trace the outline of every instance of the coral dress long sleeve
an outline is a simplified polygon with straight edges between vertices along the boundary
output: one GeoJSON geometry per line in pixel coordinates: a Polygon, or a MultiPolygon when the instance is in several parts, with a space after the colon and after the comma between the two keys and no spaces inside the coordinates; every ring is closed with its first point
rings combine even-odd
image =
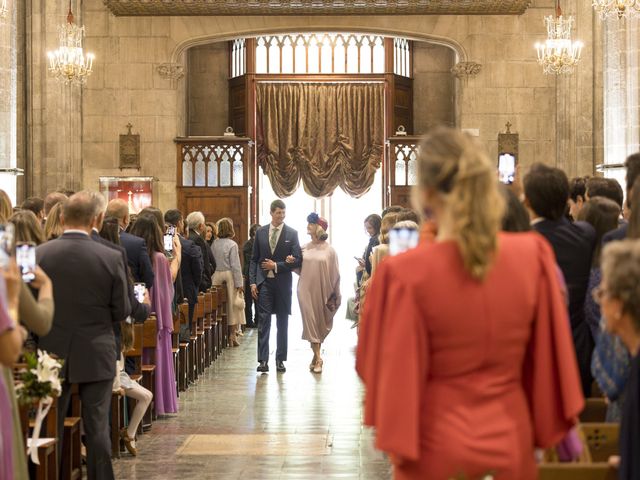
{"type": "Polygon", "coordinates": [[[365,385],[365,423],[376,428],[376,446],[392,455],[396,480],[415,479],[445,480],[460,475],[475,479],[491,472],[496,479],[534,480],[537,476],[533,453],[534,446],[547,447],[560,441],[573,424],[584,404],[566,308],[557,276],[553,252],[545,240],[537,235],[527,234],[500,234],[498,252],[491,269],[483,282],[472,279],[464,269],[457,244],[453,241],[428,244],[383,262],[373,280],[360,324],[356,367],[365,385]]]}

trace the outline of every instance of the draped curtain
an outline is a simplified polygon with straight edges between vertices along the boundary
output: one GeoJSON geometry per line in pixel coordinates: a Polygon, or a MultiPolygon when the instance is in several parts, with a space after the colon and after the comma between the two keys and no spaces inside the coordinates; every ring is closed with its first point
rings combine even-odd
{"type": "Polygon", "coordinates": [[[274,192],[280,197],[287,197],[293,194],[301,181],[306,192],[315,197],[329,196],[338,185],[351,196],[358,197],[367,192],[373,183],[375,174],[381,163],[383,154],[384,85],[380,83],[257,83],[257,149],[258,161],[271,182],[274,192]]]}

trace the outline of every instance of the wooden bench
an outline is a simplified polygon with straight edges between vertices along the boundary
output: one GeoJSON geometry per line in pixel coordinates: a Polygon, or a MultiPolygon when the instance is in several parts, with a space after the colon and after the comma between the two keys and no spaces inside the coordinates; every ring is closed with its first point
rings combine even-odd
{"type": "Polygon", "coordinates": [[[217,315],[218,302],[217,299],[217,290],[215,286],[209,290],[211,301],[211,306],[210,319],[212,327],[212,357],[214,362],[217,359],[220,353],[220,340],[221,326],[218,322],[217,315]]]}
{"type": "Polygon", "coordinates": [[[227,307],[227,292],[225,284],[217,286],[217,299],[218,303],[217,314],[217,319],[221,326],[221,347],[225,348],[229,347],[229,334],[228,330],[227,307]]]}
{"type": "MultiPolygon", "coordinates": [[[[179,342],[180,351],[179,352],[180,360],[179,358],[178,381],[178,390],[183,391],[188,388],[189,378],[190,343],[191,342],[179,342]]],[[[180,325],[188,325],[188,303],[184,302],[178,305],[178,312],[180,325]]]]}
{"type": "MultiPolygon", "coordinates": [[[[30,471],[34,471],[32,478],[39,480],[58,480],[57,451],[57,446],[58,442],[56,438],[40,438],[38,444],[38,457],[40,464],[38,465],[29,462],[30,471]]],[[[27,444],[30,445],[30,439],[27,444]]]]}
{"type": "Polygon", "coordinates": [[[141,368],[142,376],[142,386],[152,392],[153,398],[151,406],[145,414],[143,421],[143,430],[150,428],[152,421],[158,418],[155,407],[156,390],[155,383],[155,372],[156,368],[155,364],[157,341],[157,318],[153,312],[148,319],[143,324],[142,340],[143,351],[148,352],[150,358],[149,363],[143,363],[141,368]]]}
{"type": "Polygon", "coordinates": [[[619,449],[618,445],[619,437],[619,425],[611,423],[584,423],[580,425],[581,432],[584,437],[589,450],[592,462],[607,462],[610,456],[618,454],[619,449]]]}
{"type": "Polygon", "coordinates": [[[81,418],[77,417],[66,417],[64,423],[64,431],[62,451],[62,480],[78,480],[82,478],[81,453],[81,418]]]}
{"type": "Polygon", "coordinates": [[[204,369],[210,366],[213,360],[212,330],[212,322],[211,318],[212,306],[212,295],[210,291],[204,292],[204,303],[203,307],[204,311],[203,321],[204,335],[204,369]]]}
{"type": "Polygon", "coordinates": [[[173,330],[171,335],[172,355],[174,370],[176,387],[176,391],[179,397],[180,387],[179,389],[180,353],[180,343],[179,339],[180,325],[180,315],[178,307],[175,313],[172,318],[173,326],[173,330]]]}
{"type": "Polygon", "coordinates": [[[579,417],[581,423],[601,423],[606,421],[607,404],[604,398],[587,398],[585,402],[585,407],[579,417]]]}
{"type": "Polygon", "coordinates": [[[196,357],[196,375],[199,376],[204,373],[205,343],[204,334],[205,336],[204,323],[204,309],[205,295],[201,292],[198,296],[198,300],[195,307],[194,320],[196,327],[197,356],[196,357]]]}
{"type": "Polygon", "coordinates": [[[617,480],[618,476],[616,469],[605,463],[580,464],[572,463],[552,463],[548,464],[540,464],[538,480],[617,480]]]}
{"type": "Polygon", "coordinates": [[[112,451],[111,456],[115,459],[120,458],[121,447],[120,430],[123,425],[123,415],[122,411],[124,395],[124,391],[122,390],[112,392],[111,401],[111,443],[112,451]]]}

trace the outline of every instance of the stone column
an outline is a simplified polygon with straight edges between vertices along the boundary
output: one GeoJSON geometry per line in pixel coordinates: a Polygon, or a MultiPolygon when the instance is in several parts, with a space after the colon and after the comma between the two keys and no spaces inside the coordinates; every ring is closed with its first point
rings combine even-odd
{"type": "Polygon", "coordinates": [[[597,148],[599,135],[598,131],[599,122],[594,120],[602,115],[602,97],[597,91],[597,69],[599,60],[598,39],[598,24],[590,2],[572,0],[563,3],[563,14],[574,16],[576,21],[572,34],[573,40],[581,40],[584,44],[581,61],[572,74],[559,76],[556,80],[556,127],[557,137],[556,150],[556,165],[565,171],[570,178],[579,175],[591,175],[596,164],[601,160],[601,149],[597,148]]]}
{"type": "Polygon", "coordinates": [[[640,149],[640,104],[639,100],[640,88],[639,66],[640,50],[639,19],[619,20],[615,17],[604,21],[604,162],[608,164],[622,163],[629,154],[636,152],[640,149]]]}
{"type": "MultiPolygon", "coordinates": [[[[58,48],[58,26],[66,21],[68,4],[54,0],[32,0],[27,7],[26,28],[27,60],[27,94],[26,92],[28,134],[26,144],[27,195],[43,195],[56,189],[79,190],[82,184],[82,160],[81,155],[82,133],[82,88],[75,85],[65,85],[49,75],[47,70],[48,64],[47,51],[58,48]]],[[[82,24],[81,0],[74,0],[73,5],[76,23],[82,24]]]]}

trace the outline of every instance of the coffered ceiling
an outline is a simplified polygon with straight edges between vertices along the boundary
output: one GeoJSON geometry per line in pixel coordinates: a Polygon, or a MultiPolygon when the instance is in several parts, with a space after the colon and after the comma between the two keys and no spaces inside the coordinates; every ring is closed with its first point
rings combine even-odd
{"type": "Polygon", "coordinates": [[[401,14],[408,15],[468,14],[472,15],[483,14],[523,14],[532,0],[102,0],[112,13],[119,16],[208,15],[379,15],[401,14]]]}

